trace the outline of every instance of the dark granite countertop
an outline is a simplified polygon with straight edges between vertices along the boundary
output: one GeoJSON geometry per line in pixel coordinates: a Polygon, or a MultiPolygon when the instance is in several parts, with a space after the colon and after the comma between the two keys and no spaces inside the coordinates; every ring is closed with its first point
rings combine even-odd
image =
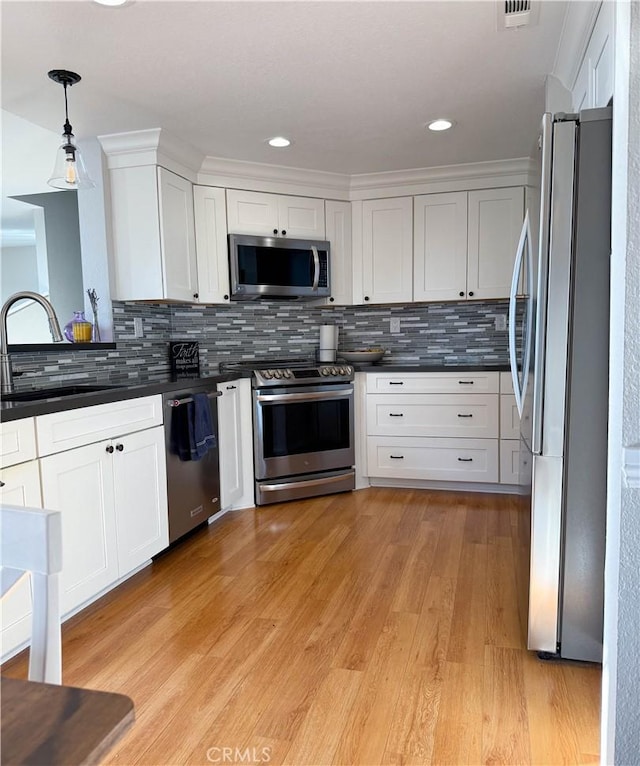
{"type": "MultiPolygon", "coordinates": [[[[107,380],[103,384],[111,387],[100,391],[81,393],[67,396],[19,402],[0,401],[0,416],[3,421],[9,421],[100,404],[104,404],[126,399],[167,393],[173,391],[184,391],[211,388],[218,383],[249,376],[247,372],[227,372],[198,378],[174,381],[168,378],[134,384],[110,384],[107,380]]],[[[454,364],[402,363],[388,363],[363,365],[353,365],[356,372],[402,373],[407,372],[457,372],[461,373],[503,371],[510,371],[507,364],[458,365],[454,364]]],[[[61,382],[58,386],[89,385],[99,383],[96,381],[75,379],[61,382]]]]}
{"type": "MultiPolygon", "coordinates": [[[[217,383],[233,380],[244,376],[237,373],[232,374],[224,373],[193,379],[177,380],[163,379],[134,384],[111,384],[105,380],[104,385],[110,387],[103,390],[60,397],[19,402],[0,401],[0,416],[3,421],[10,421],[30,417],[134,398],[167,393],[173,391],[185,391],[208,389],[215,387],[217,383]]],[[[60,382],[59,387],[78,385],[100,385],[97,381],[76,379],[60,382]]]]}

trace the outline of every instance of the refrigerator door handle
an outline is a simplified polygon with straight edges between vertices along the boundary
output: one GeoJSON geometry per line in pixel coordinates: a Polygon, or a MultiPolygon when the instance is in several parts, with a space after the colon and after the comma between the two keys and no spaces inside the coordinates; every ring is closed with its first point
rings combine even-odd
{"type": "MultiPolygon", "coordinates": [[[[524,337],[524,352],[522,372],[522,383],[518,374],[516,351],[516,300],[518,285],[524,265],[527,269],[526,280],[526,290],[530,293],[533,280],[533,271],[529,214],[527,209],[516,252],[510,295],[508,320],[509,330],[509,355],[511,372],[515,397],[519,415],[522,416],[523,406],[527,388],[528,370],[531,352],[532,313],[530,305],[526,313],[526,325],[524,337]]],[[[531,301],[530,294],[527,300],[531,301]]]]}
{"type": "Polygon", "coordinates": [[[541,199],[538,253],[538,261],[535,352],[533,368],[533,402],[531,446],[533,454],[542,454],[543,385],[545,363],[545,353],[549,259],[551,208],[552,145],[553,122],[550,114],[545,114],[542,123],[541,146],[541,199]]]}

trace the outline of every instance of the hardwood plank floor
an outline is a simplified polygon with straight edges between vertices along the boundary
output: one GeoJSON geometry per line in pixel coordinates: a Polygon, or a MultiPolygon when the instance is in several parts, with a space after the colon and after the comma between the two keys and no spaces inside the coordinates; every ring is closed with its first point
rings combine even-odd
{"type": "MultiPolygon", "coordinates": [[[[137,722],[104,762],[129,766],[144,764],[270,763],[296,766],[394,764],[505,764],[511,766],[596,763],[598,758],[600,670],[594,666],[541,662],[524,648],[517,602],[518,506],[510,496],[400,489],[372,489],[228,514],[178,546],[63,626],[63,683],[123,693],[134,699],[137,722]]],[[[6,675],[27,677],[24,654],[1,668],[6,675]]]]}

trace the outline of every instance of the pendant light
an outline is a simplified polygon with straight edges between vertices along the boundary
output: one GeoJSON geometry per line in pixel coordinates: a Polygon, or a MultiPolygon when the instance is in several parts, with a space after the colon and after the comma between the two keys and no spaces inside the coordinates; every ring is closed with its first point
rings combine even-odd
{"type": "Polygon", "coordinates": [[[56,160],[52,176],[48,181],[49,186],[61,189],[85,189],[94,187],[95,185],[89,176],[83,161],[80,151],[73,141],[72,127],[68,120],[67,87],[75,84],[82,79],[78,74],[65,70],[50,70],[47,75],[55,82],[63,85],[65,100],[65,121],[62,134],[63,142],[59,148],[56,156],[56,160]]]}

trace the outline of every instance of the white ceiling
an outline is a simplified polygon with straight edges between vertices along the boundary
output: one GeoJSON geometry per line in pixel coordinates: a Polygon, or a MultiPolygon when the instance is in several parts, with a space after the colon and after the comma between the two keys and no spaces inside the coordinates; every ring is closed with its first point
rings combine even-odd
{"type": "Polygon", "coordinates": [[[69,91],[70,119],[77,137],[159,127],[181,138],[206,155],[352,174],[521,157],[529,154],[544,105],[544,78],[553,68],[567,3],[548,0],[540,3],[537,25],[516,31],[498,31],[496,1],[387,0],[246,2],[136,0],[121,8],[107,8],[88,0],[61,1],[2,0],[2,107],[45,128],[61,131],[64,118],[63,91],[46,76],[49,69],[62,68],[78,72],[83,80],[69,91]],[[457,121],[454,130],[436,135],[424,129],[426,121],[444,115],[457,121]],[[295,144],[284,151],[267,147],[264,139],[281,133],[292,138],[295,144]]]}

